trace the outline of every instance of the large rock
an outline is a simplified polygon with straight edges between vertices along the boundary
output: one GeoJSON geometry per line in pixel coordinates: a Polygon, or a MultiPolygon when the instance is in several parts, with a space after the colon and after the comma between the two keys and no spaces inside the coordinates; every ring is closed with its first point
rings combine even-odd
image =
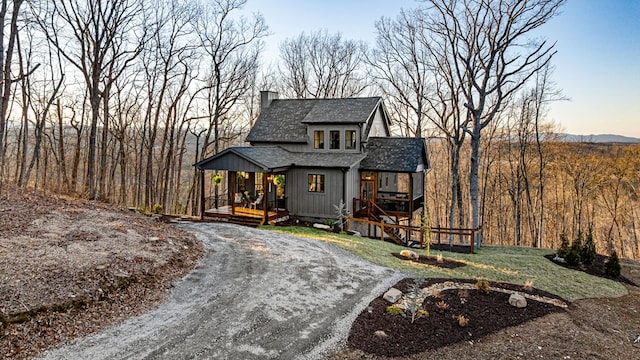
{"type": "Polygon", "coordinates": [[[409,258],[414,260],[418,260],[419,258],[418,254],[413,251],[409,250],[402,250],[401,252],[400,250],[400,255],[406,258],[409,258]]]}
{"type": "Polygon", "coordinates": [[[512,294],[509,298],[509,304],[515,307],[519,308],[523,308],[527,306],[527,302],[525,297],[519,294],[512,294]]]}
{"type": "Polygon", "coordinates": [[[314,223],[313,226],[314,228],[324,230],[329,230],[332,228],[328,225],[318,223],[314,223]]]}
{"type": "Polygon", "coordinates": [[[374,332],[374,335],[379,338],[383,339],[388,337],[388,336],[385,332],[381,330],[378,330],[374,332]]]}
{"type": "Polygon", "coordinates": [[[391,303],[395,303],[402,297],[402,293],[401,291],[397,289],[392,287],[383,295],[383,299],[391,303]]]}

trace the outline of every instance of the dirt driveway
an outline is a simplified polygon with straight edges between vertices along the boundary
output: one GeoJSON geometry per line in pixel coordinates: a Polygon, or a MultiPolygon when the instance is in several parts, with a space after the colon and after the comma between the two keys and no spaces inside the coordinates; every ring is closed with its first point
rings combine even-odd
{"type": "Polygon", "coordinates": [[[370,264],[330,244],[292,236],[232,225],[211,223],[187,223],[179,227],[196,235],[204,244],[207,253],[196,269],[175,285],[166,301],[156,309],[98,334],[78,340],[67,346],[44,353],[45,359],[215,359],[293,358],[308,359],[320,358],[346,339],[351,323],[371,300],[403,276],[400,273],[370,264]]]}

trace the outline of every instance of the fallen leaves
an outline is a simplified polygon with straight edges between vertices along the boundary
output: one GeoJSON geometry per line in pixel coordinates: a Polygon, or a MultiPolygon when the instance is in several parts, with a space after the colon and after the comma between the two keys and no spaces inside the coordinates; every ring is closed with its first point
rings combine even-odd
{"type": "Polygon", "coordinates": [[[119,321],[141,313],[158,303],[172,283],[186,274],[203,254],[202,245],[190,235],[174,227],[134,212],[120,210],[108,205],[72,199],[57,199],[10,191],[0,202],[0,250],[0,350],[0,358],[27,358],[35,355],[43,350],[81,336],[95,332],[119,321]]]}

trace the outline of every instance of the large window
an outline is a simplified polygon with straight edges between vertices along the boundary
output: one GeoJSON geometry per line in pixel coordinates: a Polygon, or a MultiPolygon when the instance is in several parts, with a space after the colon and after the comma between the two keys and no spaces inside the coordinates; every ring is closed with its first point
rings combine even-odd
{"type": "Polygon", "coordinates": [[[324,149],[324,131],[320,130],[316,130],[318,131],[314,131],[314,148],[317,149],[324,149]]]}
{"type": "Polygon", "coordinates": [[[330,149],[340,149],[340,131],[330,131],[330,149]]]}
{"type": "Polygon", "coordinates": [[[309,185],[308,190],[309,192],[324,193],[325,176],[321,174],[309,174],[308,177],[308,181],[309,185]]]}
{"type": "Polygon", "coordinates": [[[345,133],[345,149],[356,149],[356,131],[354,130],[346,130],[345,133]]]}

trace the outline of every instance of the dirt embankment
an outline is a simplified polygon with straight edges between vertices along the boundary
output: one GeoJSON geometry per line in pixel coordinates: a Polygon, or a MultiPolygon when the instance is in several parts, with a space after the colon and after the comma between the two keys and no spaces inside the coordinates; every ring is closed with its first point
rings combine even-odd
{"type": "Polygon", "coordinates": [[[104,204],[74,199],[58,199],[21,193],[12,188],[0,198],[0,358],[27,358],[43,350],[80,336],[96,332],[123,319],[136,315],[158,304],[172,283],[183,276],[193,268],[203,253],[202,244],[189,234],[150,217],[104,204]]]}

